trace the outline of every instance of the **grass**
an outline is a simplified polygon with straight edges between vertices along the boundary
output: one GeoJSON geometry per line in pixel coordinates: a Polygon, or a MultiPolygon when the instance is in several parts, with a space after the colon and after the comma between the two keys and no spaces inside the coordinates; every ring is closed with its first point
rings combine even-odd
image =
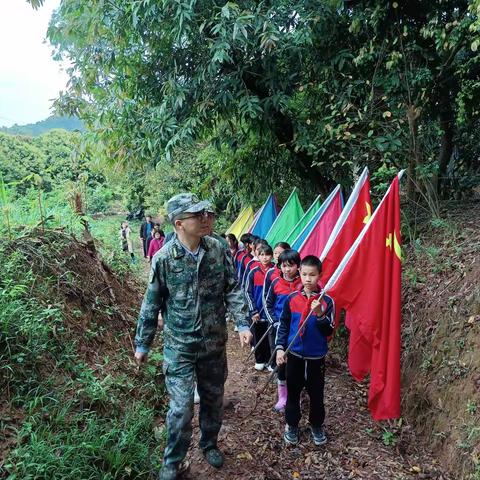
{"type": "MultiPolygon", "coordinates": [[[[81,336],[68,323],[83,320],[86,311],[78,306],[68,311],[57,289],[57,278],[41,276],[20,251],[11,252],[11,241],[0,239],[0,374],[0,389],[5,395],[0,413],[7,412],[6,419],[0,421],[0,447],[8,444],[6,458],[0,459],[0,477],[12,480],[45,479],[148,479],[159,467],[158,462],[162,441],[158,442],[154,433],[155,417],[163,413],[162,399],[164,394],[161,369],[153,363],[140,374],[136,374],[131,359],[131,351],[125,341],[125,331],[116,332],[115,348],[98,354],[94,363],[86,361],[81,349],[103,349],[101,339],[108,327],[93,318],[81,336]],[[22,420],[14,428],[8,420],[9,413],[16,412],[22,420]]],[[[101,248],[111,267],[123,275],[141,272],[143,265],[130,265],[129,259],[120,256],[117,222],[109,218],[106,222],[94,222],[94,231],[101,239],[101,248]]],[[[57,244],[36,250],[39,264],[48,255],[53,256],[64,247],[60,238],[57,244]]],[[[94,309],[104,309],[104,314],[113,313],[100,303],[94,309]]],[[[161,361],[161,353],[153,352],[152,357],[161,361]]],[[[82,281],[76,276],[72,276],[72,281],[82,281]]]]}
{"type": "Polygon", "coordinates": [[[123,415],[119,417],[105,417],[92,410],[76,411],[75,406],[71,404],[57,404],[48,408],[48,413],[41,409],[29,417],[19,432],[19,446],[13,450],[4,467],[11,480],[16,479],[100,479],[148,478],[153,467],[150,461],[150,453],[155,447],[151,431],[153,410],[137,404],[127,407],[123,415]]]}

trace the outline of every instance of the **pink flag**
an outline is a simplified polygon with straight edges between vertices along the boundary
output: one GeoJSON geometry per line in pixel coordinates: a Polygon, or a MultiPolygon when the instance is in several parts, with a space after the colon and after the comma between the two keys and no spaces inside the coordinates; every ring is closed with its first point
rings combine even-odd
{"type": "Polygon", "coordinates": [[[300,247],[299,252],[302,258],[308,255],[313,255],[320,257],[323,250],[341,213],[343,206],[342,196],[340,188],[338,188],[328,207],[318,219],[316,223],[300,247]]]}

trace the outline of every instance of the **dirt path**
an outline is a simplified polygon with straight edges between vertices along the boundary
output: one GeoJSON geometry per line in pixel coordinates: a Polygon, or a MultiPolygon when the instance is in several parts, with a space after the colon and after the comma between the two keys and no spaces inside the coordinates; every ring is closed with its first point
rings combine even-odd
{"type": "MultiPolygon", "coordinates": [[[[329,441],[326,446],[318,448],[314,446],[306,428],[306,414],[302,418],[301,444],[296,447],[286,447],[283,442],[284,417],[271,410],[275,400],[275,386],[271,385],[262,396],[255,412],[244,421],[240,419],[252,409],[256,389],[260,390],[267,378],[267,374],[255,372],[252,365],[242,370],[242,364],[246,354],[240,350],[236,335],[232,333],[228,344],[229,376],[226,386],[226,404],[225,417],[218,444],[227,456],[223,469],[217,470],[206,464],[198,448],[198,406],[194,422],[194,438],[188,457],[191,463],[190,471],[181,478],[190,480],[217,479],[249,479],[266,480],[299,478],[312,480],[329,479],[337,480],[346,479],[384,480],[389,479],[451,479],[448,474],[442,473],[434,458],[418,445],[411,429],[405,425],[395,431],[394,445],[386,446],[389,437],[381,439],[386,430],[371,420],[366,404],[367,385],[356,384],[347,373],[346,366],[334,358],[327,362],[326,385],[325,389],[327,414],[326,429],[329,441]]],[[[304,397],[303,408],[308,401],[304,397]]]]}

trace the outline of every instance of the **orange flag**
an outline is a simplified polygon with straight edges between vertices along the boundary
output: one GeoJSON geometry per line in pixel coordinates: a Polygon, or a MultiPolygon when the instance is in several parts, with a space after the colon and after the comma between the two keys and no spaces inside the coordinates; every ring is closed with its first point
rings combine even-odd
{"type": "Polygon", "coordinates": [[[370,220],[347,253],[325,287],[325,291],[346,310],[349,320],[350,338],[348,363],[352,376],[359,382],[370,372],[370,382],[368,405],[374,420],[398,418],[400,414],[400,363],[401,291],[401,248],[400,223],[399,179],[404,172],[400,172],[393,182],[370,220]]]}

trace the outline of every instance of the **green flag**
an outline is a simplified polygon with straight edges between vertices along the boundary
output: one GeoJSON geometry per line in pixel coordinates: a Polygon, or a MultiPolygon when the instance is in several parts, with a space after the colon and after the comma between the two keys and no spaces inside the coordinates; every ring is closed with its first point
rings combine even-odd
{"type": "Polygon", "coordinates": [[[295,225],[287,237],[285,241],[291,245],[293,244],[295,240],[312,218],[318,210],[321,205],[320,195],[314,201],[310,207],[295,225]]]}
{"type": "Polygon", "coordinates": [[[284,241],[289,236],[292,229],[304,214],[304,212],[298,197],[297,189],[295,188],[292,192],[287,201],[275,220],[272,226],[266,235],[266,239],[273,248],[277,242],[284,241]]]}

